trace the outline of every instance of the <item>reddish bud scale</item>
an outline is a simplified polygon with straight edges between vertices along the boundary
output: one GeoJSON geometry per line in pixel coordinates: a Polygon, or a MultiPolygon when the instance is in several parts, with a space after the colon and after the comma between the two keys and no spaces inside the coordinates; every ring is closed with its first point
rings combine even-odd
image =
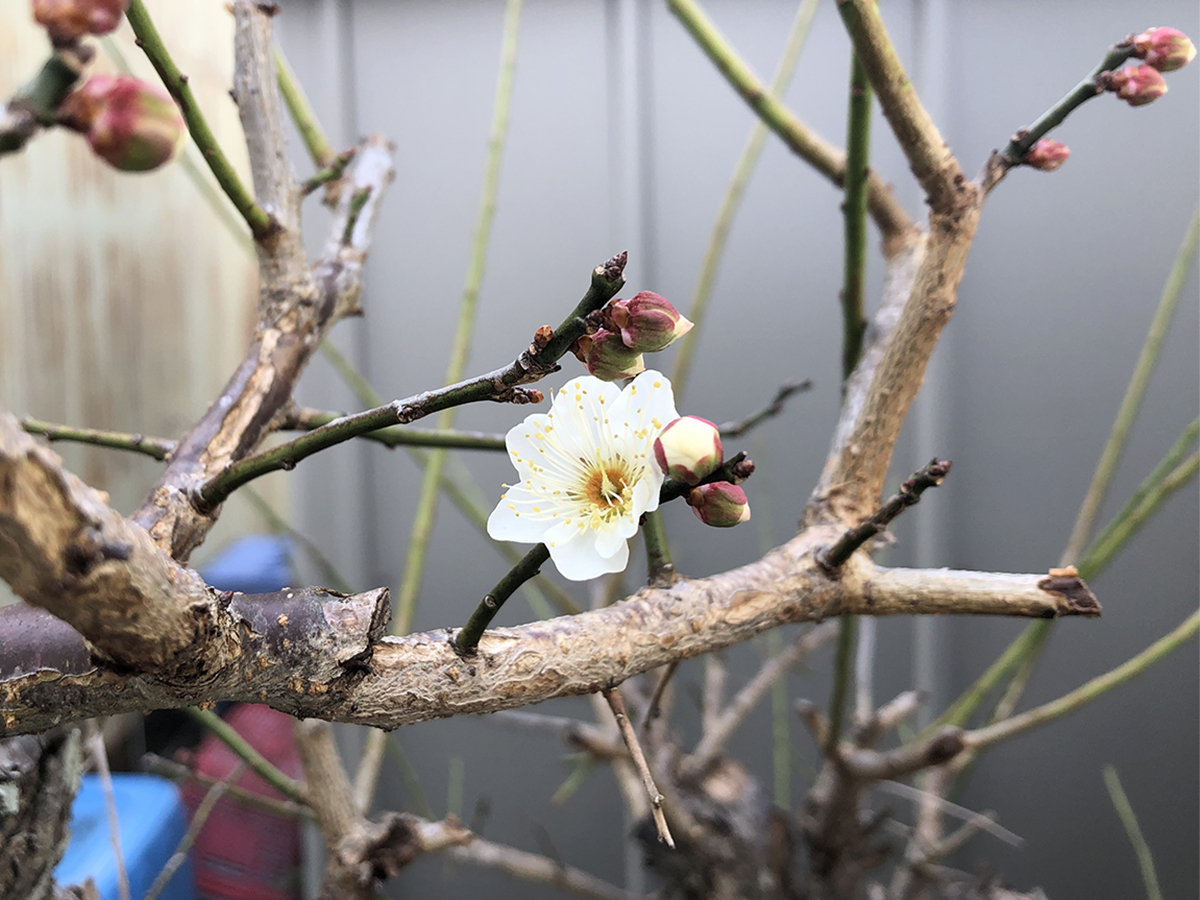
{"type": "Polygon", "coordinates": [[[1149,104],[1167,92],[1168,88],[1160,72],[1150,65],[1138,65],[1124,68],[1108,74],[1105,86],[1133,107],[1149,104]]]}
{"type": "Polygon", "coordinates": [[[585,366],[590,374],[604,381],[615,381],[622,378],[633,377],[645,370],[644,360],[642,354],[625,346],[618,334],[602,328],[594,334],[581,337],[572,348],[572,351],[585,366]]]}
{"type": "Polygon", "coordinates": [[[616,300],[605,310],[613,330],[618,331],[624,344],[629,348],[641,353],[661,351],[692,328],[693,323],[681,315],[671,303],[661,296],[649,291],[642,291],[632,298],[616,300]]]}
{"type": "Polygon", "coordinates": [[[1042,171],[1053,171],[1060,167],[1070,156],[1070,149],[1064,144],[1047,138],[1043,138],[1035,143],[1022,160],[1023,164],[1032,168],[1042,171]]]}
{"type": "Polygon", "coordinates": [[[96,75],[66,98],[59,111],[61,124],[85,134],[93,151],[112,166],[123,171],[149,171],[171,160],[179,146],[185,130],[183,118],[173,100],[160,88],[129,76],[96,75]]]}
{"type": "Polygon", "coordinates": [[[70,43],[86,35],[103,35],[114,31],[120,24],[130,0],[33,0],[32,9],[35,20],[47,29],[53,42],[57,44],[70,43]]]}
{"type": "Polygon", "coordinates": [[[742,488],[727,482],[716,482],[696,487],[688,494],[686,501],[698,518],[707,525],[714,527],[731,527],[749,520],[751,516],[747,498],[742,488]]]}

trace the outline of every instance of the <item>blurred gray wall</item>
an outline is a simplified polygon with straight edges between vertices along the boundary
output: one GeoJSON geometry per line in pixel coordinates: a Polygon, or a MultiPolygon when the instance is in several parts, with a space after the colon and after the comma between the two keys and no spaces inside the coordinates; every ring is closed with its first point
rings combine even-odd
{"type": "MultiPolygon", "coordinates": [[[[950,326],[893,462],[897,480],[936,454],[956,462],[949,482],[900,522],[886,562],[1040,572],[1057,562],[1197,197],[1198,83],[1196,65],[1168,76],[1171,93],[1148,108],[1131,109],[1107,96],[1085,106],[1056,134],[1075,154],[1057,174],[1015,171],[988,202],[950,326]]],[[[753,119],[662,5],[631,1],[529,2],[523,15],[512,117],[470,372],[508,362],[540,324],[556,323],[586,288],[589,270],[616,250],[629,249],[628,292],[653,288],[686,308],[717,207],[753,119]]],[[[385,208],[368,270],[364,320],[339,327],[335,340],[388,398],[441,384],[468,260],[497,71],[503,3],[495,1],[286,0],[279,23],[284,44],[338,143],[379,130],[397,142],[398,176],[385,208]]],[[[730,240],[682,410],[722,422],[760,407],[786,378],[812,378],[817,387],[744,443],[760,465],[748,488],[756,519],[731,533],[702,529],[680,504],[666,510],[679,569],[700,576],[744,562],[789,536],[825,455],[838,404],[840,195],[771,138],[730,240]]],[[[980,836],[955,860],[963,869],[996,869],[1018,886],[1043,885],[1052,899],[1140,896],[1136,863],[1100,780],[1104,763],[1116,764],[1157,861],[1165,896],[1197,895],[1197,645],[1191,644],[1138,680],[1069,718],[989,754],[960,802],[991,810],[1026,842],[1019,850],[980,836]]],[[[967,171],[1070,88],[1117,38],[1162,23],[1200,35],[1200,17],[1192,0],[1004,0],[889,0],[884,17],[927,104],[967,171]]],[[[487,836],[557,857],[621,883],[626,826],[611,776],[599,770],[563,808],[548,802],[568,771],[554,740],[476,718],[407,727],[398,735],[437,815],[446,811],[450,771],[462,767],[464,816],[488,797],[487,836]]],[[[1024,705],[1050,700],[1126,659],[1179,623],[1197,604],[1197,496],[1194,485],[1174,498],[1094,585],[1105,606],[1103,619],[1059,624],[1024,705]]],[[[295,474],[301,523],[357,587],[398,584],[420,477],[404,453],[354,444],[307,462],[295,474]]],[[[979,674],[1024,623],[896,620],[879,623],[878,699],[918,684],[943,704],[979,674]]],[[[1104,515],[1113,514],[1197,412],[1197,279],[1193,273],[1104,515]]],[[[505,567],[500,558],[448,503],[442,503],[416,628],[459,625],[505,567]]],[[[843,139],[848,46],[832,1],[822,4],[786,102],[828,139],[843,139]]],[[[754,69],[769,77],[795,8],[791,2],[709,2],[704,6],[754,69]]],[[[508,878],[424,859],[401,879],[404,896],[554,897],[508,878]]],[[[922,210],[901,156],[880,118],[871,154],[914,215],[922,210]]],[[[770,718],[765,708],[750,719],[732,751],[770,785],[770,718]]],[[[358,405],[321,361],[302,385],[305,403],[349,409],[358,405]]],[[[502,431],[526,411],[489,405],[460,410],[460,427],[502,431]]],[[[827,700],[828,653],[790,681],[791,696],[827,700]]],[[[461,454],[491,500],[508,474],[504,457],[461,454]]],[[[816,754],[796,726],[791,802],[806,789],[816,754]]],[[[756,644],[727,654],[734,686],[755,670],[765,650],[756,644]]],[[[415,803],[394,766],[386,769],[382,804],[415,803]]],[[[701,668],[690,662],[680,672],[682,711],[693,709],[701,668]]],[[[546,711],[589,717],[586,699],[546,703],[546,711]]],[[[516,597],[500,618],[509,625],[532,617],[516,597]]],[[[669,372],[672,352],[654,362],[669,372]]]]}

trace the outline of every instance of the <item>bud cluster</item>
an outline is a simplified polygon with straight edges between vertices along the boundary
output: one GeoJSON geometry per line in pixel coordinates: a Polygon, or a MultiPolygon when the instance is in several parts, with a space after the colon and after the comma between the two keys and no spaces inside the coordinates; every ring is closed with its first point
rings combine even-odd
{"type": "Polygon", "coordinates": [[[1134,57],[1145,61],[1141,64],[1129,66],[1115,71],[1102,73],[1097,82],[1102,90],[1112,92],[1131,106],[1142,106],[1152,102],[1167,92],[1168,86],[1160,73],[1180,69],[1196,57],[1196,48],[1188,37],[1177,29],[1166,27],[1155,27],[1129,39],[1134,57]]]}
{"type": "Polygon", "coordinates": [[[693,327],[693,323],[686,318],[666,299],[650,291],[643,291],[629,299],[618,299],[608,304],[598,315],[601,326],[595,333],[581,337],[571,349],[593,376],[608,381],[634,376],[645,369],[643,353],[663,350],[693,327]]]}
{"type": "MultiPolygon", "coordinates": [[[[719,471],[725,462],[718,427],[701,417],[687,416],[673,420],[664,427],[653,445],[656,463],[669,479],[696,486],[686,495],[686,502],[701,521],[713,527],[731,527],[750,519],[748,500],[742,488],[728,481],[701,482],[719,471]]],[[[739,482],[753,472],[753,464],[744,459],[733,471],[732,479],[739,482]]]]}

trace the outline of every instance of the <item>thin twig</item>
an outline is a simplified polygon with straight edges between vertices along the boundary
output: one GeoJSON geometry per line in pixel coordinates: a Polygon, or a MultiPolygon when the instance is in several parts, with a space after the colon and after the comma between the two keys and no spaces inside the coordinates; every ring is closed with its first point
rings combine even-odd
{"type": "Polygon", "coordinates": [[[644,733],[648,732],[661,714],[661,703],[666,690],[679,665],[679,661],[673,661],[663,668],[656,681],[652,692],[646,706],[646,710],[641,727],[644,733]]]}
{"type": "Polygon", "coordinates": [[[975,823],[980,830],[988,833],[1010,846],[1021,847],[1025,840],[1013,832],[999,825],[985,814],[967,808],[948,800],[941,796],[898,781],[884,780],[872,784],[871,788],[919,802],[931,803],[944,812],[967,823],[975,823]]]}
{"type": "Polygon", "coordinates": [[[1135,813],[1121,784],[1116,768],[1111,765],[1106,765],[1103,771],[1104,781],[1114,808],[1124,827],[1137,859],[1147,896],[1147,900],[1163,900],[1151,851],[1142,832],[1135,813]]]}
{"type": "Polygon", "coordinates": [[[1013,737],[1074,711],[1135,676],[1165,657],[1194,636],[1200,628],[1200,612],[1195,612],[1170,633],[1118,667],[1091,680],[1075,690],[1055,700],[998,723],[964,733],[964,738],[968,749],[979,749],[1013,737]]]}
{"type": "Polygon", "coordinates": [[[85,71],[92,54],[90,48],[83,44],[72,47],[60,47],[53,52],[33,79],[23,86],[5,103],[0,104],[0,155],[20,151],[42,128],[54,124],[60,106],[85,71]]]}
{"type": "Polygon", "coordinates": [[[257,202],[238,176],[235,169],[221,148],[198,105],[186,75],[181,72],[167,49],[142,0],[132,0],[125,14],[136,36],[136,43],[144,52],[159,75],[168,91],[178,104],[191,135],[222,190],[248,224],[255,239],[260,241],[274,233],[279,226],[257,202]]]}
{"type": "Polygon", "coordinates": [[[538,543],[511,569],[481,601],[466,624],[455,638],[455,646],[460,653],[469,654],[474,652],[484,632],[501,607],[517,588],[536,574],[540,568],[550,557],[549,550],[544,543],[538,543]]]}
{"type": "Polygon", "coordinates": [[[480,838],[474,838],[464,845],[452,847],[446,853],[454,861],[495,869],[526,881],[553,886],[587,900],[634,900],[628,893],[613,885],[583,871],[550,858],[480,838]]]}
{"type": "Polygon", "coordinates": [[[653,587],[666,587],[677,583],[680,577],[675,569],[661,513],[658,509],[645,514],[642,529],[647,554],[648,574],[647,583],[653,587]]]}
{"type": "Polygon", "coordinates": [[[924,189],[934,213],[950,213],[966,180],[960,167],[929,115],[922,105],[901,63],[884,25],[875,0],[839,0],[837,7],[852,41],[856,53],[879,99],[882,110],[918,181],[924,189]]]}
{"type": "Polygon", "coordinates": [[[835,758],[840,741],[845,717],[845,709],[853,665],[854,648],[856,640],[857,624],[855,617],[848,615],[841,615],[838,620],[838,640],[833,667],[834,675],[828,710],[828,726],[826,732],[826,742],[822,749],[825,756],[830,759],[835,758]]]}
{"type": "Polygon", "coordinates": [[[306,196],[312,193],[322,186],[340,179],[357,152],[357,148],[349,148],[333,158],[329,165],[318,170],[299,186],[301,193],[306,196]]]}
{"type": "MultiPolygon", "coordinates": [[[[694,0],[668,0],[668,6],[729,83],[763,121],[795,153],[835,184],[841,186],[845,173],[845,157],[839,150],[814,133],[775,98],[731,47],[694,0]]],[[[885,247],[913,228],[912,221],[897,202],[890,187],[875,171],[869,175],[869,210],[885,238],[885,247]]]]}
{"type": "Polygon", "coordinates": [[[314,163],[319,168],[331,168],[336,164],[335,154],[303,89],[290,66],[281,48],[276,47],[274,56],[276,68],[276,77],[280,93],[314,163]]]}
{"type": "MultiPolygon", "coordinates": [[[[313,818],[314,814],[306,805],[289,800],[282,800],[249,791],[231,783],[227,790],[227,795],[231,801],[287,818],[313,818]]],[[[142,756],[141,765],[145,770],[158,774],[176,781],[193,780],[202,785],[211,787],[217,784],[218,780],[176,761],[150,753],[142,756]]]]}
{"type": "Polygon", "coordinates": [[[213,784],[206,792],[192,817],[189,827],[177,845],[175,850],[156,877],[146,894],[144,900],[156,900],[182,865],[187,861],[189,851],[198,837],[213,809],[233,783],[238,780],[247,767],[245,762],[241,761],[222,779],[213,784]]]}
{"type": "Polygon", "coordinates": [[[118,885],[118,890],[121,900],[131,900],[131,892],[128,873],[122,849],[119,818],[116,803],[112,778],[107,756],[107,749],[102,734],[94,719],[87,724],[87,739],[93,760],[98,772],[105,801],[109,830],[109,835],[114,855],[118,885]]]}
{"type": "Polygon", "coordinates": [[[51,442],[62,441],[82,443],[140,453],[161,461],[166,460],[175,449],[175,442],[167,439],[135,434],[88,428],[82,428],[47,422],[27,416],[20,419],[21,427],[29,433],[44,436],[51,442]]]}
{"type": "Polygon", "coordinates": [[[881,508],[860,525],[846,531],[834,545],[818,553],[817,558],[820,565],[828,571],[832,571],[847,561],[854,552],[874,536],[886,530],[891,521],[907,508],[919,502],[921,495],[926,489],[940,485],[950,471],[951,462],[947,460],[940,461],[935,458],[926,466],[919,470],[902,484],[899,491],[883,504],[881,508]]]}
{"type": "Polygon", "coordinates": [[[251,769],[273,787],[288,798],[301,803],[306,802],[306,798],[298,783],[272,764],[229,724],[214,712],[193,707],[186,707],[181,710],[199,723],[227,746],[234,754],[247,763],[251,769]]]}
{"type": "Polygon", "coordinates": [[[809,391],[813,387],[811,379],[799,382],[789,381],[781,385],[772,401],[765,408],[739,420],[724,423],[718,427],[722,438],[737,438],[746,435],[763,422],[778,415],[782,412],[787,401],[792,395],[809,391]]]}
{"type": "Polygon", "coordinates": [[[622,252],[594,270],[590,287],[580,302],[544,345],[536,343],[510,365],[473,378],[339,419],[279,446],[236,462],[203,484],[195,494],[196,501],[211,508],[221,502],[240,486],[271,471],[288,470],[307,457],[360,435],[396,423],[407,424],[450,407],[487,400],[520,404],[540,401],[544,397],[540,391],[521,387],[556,370],[558,361],[587,327],[584,317],[609,301],[624,284],[623,271],[627,256],[622,252]]]}
{"type": "Polygon", "coordinates": [[[1022,163],[1027,152],[1041,138],[1064,121],[1067,116],[1082,104],[1102,93],[1098,80],[1102,73],[1116,69],[1132,56],[1135,49],[1131,41],[1125,40],[1114,45],[1092,72],[1081,81],[1066,95],[1046,111],[1030,127],[1017,129],[1003,150],[992,153],[979,180],[985,192],[990,192],[1004,177],[1010,169],[1022,163]]]}
{"type": "Polygon", "coordinates": [[[843,327],[842,362],[842,382],[848,380],[861,356],[866,329],[865,300],[867,181],[869,174],[871,109],[873,97],[871,87],[858,52],[852,52],[848,108],[846,163],[843,210],[844,232],[844,266],[841,299],[843,327]]]}
{"type": "Polygon", "coordinates": [[[651,813],[657,830],[659,840],[673,849],[675,845],[665,818],[662,808],[663,797],[656,785],[632,725],[629,721],[623,700],[618,689],[610,688],[602,692],[613,714],[630,754],[632,761],[640,776],[650,804],[651,813]]]}
{"type": "Polygon", "coordinates": [[[1148,383],[1157,363],[1163,343],[1182,294],[1182,289],[1200,246],[1200,207],[1194,213],[1179,251],[1169,274],[1145,340],[1108,438],[1079,511],[1060,565],[1077,563],[1085,548],[1127,442],[1129,433],[1140,410],[1148,383]]]}
{"type": "Polygon", "coordinates": [[[771,687],[793,667],[800,665],[820,647],[831,639],[837,631],[837,622],[829,621],[807,630],[781,652],[768,659],[751,679],[733,698],[717,719],[707,727],[692,753],[681,761],[679,771],[682,778],[695,777],[703,773],[771,687]]]}
{"type": "Polygon", "coordinates": [[[1096,540],[1081,561],[1080,570],[1094,573],[1102,569],[1145,523],[1163,502],[1195,477],[1200,466],[1200,454],[1193,452],[1158,483],[1149,489],[1134,506],[1110,524],[1096,540]]]}
{"type": "MultiPolygon", "coordinates": [[[[725,250],[734,219],[741,204],[751,176],[756,168],[769,133],[767,124],[759,118],[752,127],[717,213],[687,314],[695,327],[679,341],[671,380],[677,404],[681,402],[690,373],[692,362],[716,280],[717,271],[725,250]]],[[[795,15],[784,49],[771,82],[771,97],[780,102],[790,82],[820,0],[802,0],[795,15]]]]}

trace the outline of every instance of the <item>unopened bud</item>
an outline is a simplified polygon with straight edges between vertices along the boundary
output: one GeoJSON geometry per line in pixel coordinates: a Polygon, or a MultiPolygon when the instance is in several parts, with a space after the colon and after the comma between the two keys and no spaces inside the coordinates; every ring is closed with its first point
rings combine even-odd
{"type": "Polygon", "coordinates": [[[110,33],[118,27],[130,0],[32,0],[32,9],[35,20],[47,29],[54,44],[70,43],[85,35],[102,35],[110,33]]]}
{"type": "Polygon", "coordinates": [[[67,97],[58,110],[61,124],[85,134],[93,151],[112,166],[123,171],[148,171],[168,162],[179,147],[185,128],[183,119],[174,101],[162,89],[126,75],[95,75],[67,97]]]}
{"type": "Polygon", "coordinates": [[[747,498],[742,488],[726,482],[715,482],[694,488],[687,496],[686,501],[698,517],[707,525],[715,527],[732,527],[750,519],[751,514],[747,498]]]}
{"type": "Polygon", "coordinates": [[[644,360],[641,353],[626,347],[618,334],[602,329],[591,335],[586,335],[578,339],[572,349],[577,358],[584,364],[590,374],[604,381],[615,381],[622,378],[632,377],[645,370],[644,360]]]}
{"type": "Polygon", "coordinates": [[[1145,60],[1146,64],[1159,71],[1172,71],[1183,67],[1196,57],[1196,48],[1188,36],[1176,29],[1168,27],[1158,27],[1147,30],[1133,39],[1136,56],[1145,60]]]}
{"type": "Polygon", "coordinates": [[[638,352],[656,352],[664,349],[692,328],[694,324],[679,313],[671,303],[661,296],[649,291],[642,291],[632,298],[614,301],[606,311],[626,346],[638,352]]]}
{"type": "Polygon", "coordinates": [[[1026,154],[1022,161],[1025,165],[1041,171],[1053,171],[1060,167],[1069,157],[1070,151],[1066,145],[1050,139],[1043,138],[1035,143],[1026,154]]]}
{"type": "Polygon", "coordinates": [[[660,469],[671,479],[693,485],[697,484],[723,464],[723,449],[718,430],[714,424],[702,418],[688,416],[676,419],[665,426],[654,443],[654,453],[660,469]]]}
{"type": "Polygon", "coordinates": [[[1167,92],[1167,85],[1158,70],[1149,65],[1137,65],[1123,68],[1115,72],[1108,73],[1103,83],[1106,88],[1116,93],[1119,98],[1136,107],[1150,103],[1167,92]]]}

